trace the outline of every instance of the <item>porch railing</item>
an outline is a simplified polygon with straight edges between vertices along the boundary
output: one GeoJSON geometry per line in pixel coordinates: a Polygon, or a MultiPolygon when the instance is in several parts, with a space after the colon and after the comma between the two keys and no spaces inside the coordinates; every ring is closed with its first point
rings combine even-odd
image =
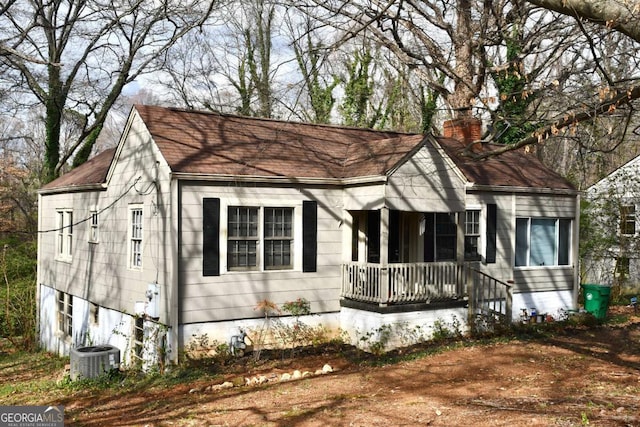
{"type": "Polygon", "coordinates": [[[512,317],[512,286],[509,284],[494,278],[474,268],[471,272],[473,284],[469,298],[470,304],[470,314],[494,317],[503,321],[510,322],[512,317]]]}
{"type": "Polygon", "coordinates": [[[462,298],[467,295],[467,286],[471,263],[443,262],[434,263],[398,263],[390,264],[383,268],[380,264],[366,263],[350,263],[343,265],[342,284],[342,297],[364,302],[381,304],[402,303],[428,303],[462,298]]]}

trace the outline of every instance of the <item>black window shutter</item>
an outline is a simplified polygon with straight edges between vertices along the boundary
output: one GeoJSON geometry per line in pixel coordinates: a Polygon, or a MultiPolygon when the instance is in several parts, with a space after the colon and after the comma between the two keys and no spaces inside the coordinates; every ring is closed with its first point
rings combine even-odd
{"type": "Polygon", "coordinates": [[[424,262],[435,262],[435,213],[425,213],[424,216],[425,221],[424,244],[424,262]]]}
{"type": "Polygon", "coordinates": [[[496,245],[497,235],[496,231],[497,223],[497,204],[487,204],[487,212],[486,235],[487,240],[486,243],[486,263],[496,263],[496,245]]]}
{"type": "Polygon", "coordinates": [[[303,227],[302,234],[303,257],[302,261],[303,267],[302,265],[303,272],[317,272],[317,202],[313,201],[303,201],[302,216],[303,227]]]}
{"type": "Polygon", "coordinates": [[[220,276],[220,252],[219,248],[220,242],[220,198],[203,198],[203,276],[220,276]]]}

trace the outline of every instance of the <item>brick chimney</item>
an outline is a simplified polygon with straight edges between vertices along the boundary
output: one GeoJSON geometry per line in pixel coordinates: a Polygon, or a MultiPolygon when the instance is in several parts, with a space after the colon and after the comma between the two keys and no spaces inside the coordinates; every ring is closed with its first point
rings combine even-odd
{"type": "Polygon", "coordinates": [[[461,118],[457,119],[449,120],[443,123],[443,137],[455,139],[466,145],[474,141],[480,140],[482,135],[482,124],[480,120],[475,118],[461,118]]]}

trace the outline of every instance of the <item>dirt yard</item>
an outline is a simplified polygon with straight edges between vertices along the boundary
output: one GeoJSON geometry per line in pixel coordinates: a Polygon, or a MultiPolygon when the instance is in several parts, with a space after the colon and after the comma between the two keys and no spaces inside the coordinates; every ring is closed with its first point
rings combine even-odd
{"type": "MultiPolygon", "coordinates": [[[[633,315],[629,308],[620,308],[629,320],[623,324],[585,328],[570,328],[551,337],[486,344],[460,345],[411,360],[377,366],[340,352],[287,359],[242,371],[237,368],[212,380],[194,380],[151,386],[147,389],[112,386],[102,391],[58,390],[60,397],[19,388],[8,396],[0,395],[0,404],[16,404],[31,392],[29,403],[65,405],[66,425],[91,426],[411,426],[422,425],[445,426],[640,426],[640,317],[633,315]],[[293,374],[297,370],[305,377],[279,382],[283,374],[293,374]],[[330,364],[333,372],[315,373],[330,364]],[[246,378],[264,384],[244,385],[246,378]]],[[[11,379],[0,373],[3,382],[11,379]]]]}

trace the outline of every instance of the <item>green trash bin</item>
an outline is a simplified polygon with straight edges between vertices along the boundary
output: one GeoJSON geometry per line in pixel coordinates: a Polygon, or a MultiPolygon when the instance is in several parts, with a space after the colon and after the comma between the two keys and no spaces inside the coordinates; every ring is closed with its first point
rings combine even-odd
{"type": "Polygon", "coordinates": [[[606,317],[609,304],[609,298],[611,290],[611,287],[607,286],[592,284],[582,284],[581,286],[583,291],[584,305],[585,310],[593,315],[600,320],[604,320],[606,317]]]}

